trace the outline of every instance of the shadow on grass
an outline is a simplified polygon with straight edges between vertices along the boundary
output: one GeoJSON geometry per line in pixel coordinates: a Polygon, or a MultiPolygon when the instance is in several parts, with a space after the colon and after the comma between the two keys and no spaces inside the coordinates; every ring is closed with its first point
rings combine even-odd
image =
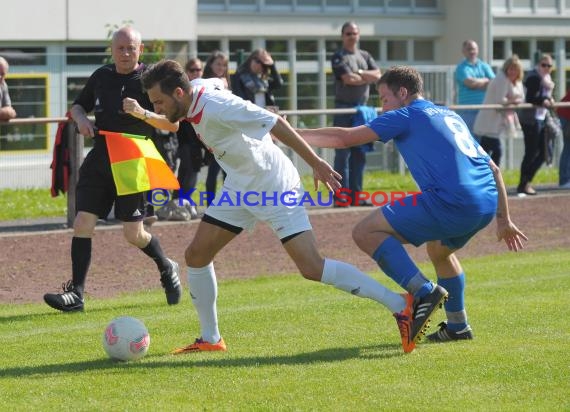
{"type": "MultiPolygon", "coordinates": [[[[77,316],[81,317],[86,315],[86,312],[62,312],[49,308],[46,304],[45,308],[46,308],[45,312],[21,314],[20,315],[0,316],[0,324],[9,322],[28,321],[38,319],[47,320],[58,317],[61,319],[61,317],[69,316],[73,317],[77,316]]],[[[89,307],[88,312],[90,313],[110,311],[112,312],[133,310],[142,308],[147,309],[153,305],[146,302],[140,303],[131,303],[115,304],[111,307],[89,307]]],[[[156,308],[165,306],[161,303],[157,303],[156,308]]]]}
{"type": "MultiPolygon", "coordinates": [[[[396,344],[384,344],[364,347],[340,348],[332,348],[292,355],[262,356],[235,358],[228,358],[226,354],[214,354],[219,358],[211,359],[192,360],[193,354],[175,356],[176,361],[115,362],[109,359],[104,359],[82,362],[75,362],[36,366],[7,368],[0,370],[0,378],[14,378],[38,375],[69,373],[82,373],[100,370],[115,370],[119,368],[126,370],[165,368],[173,369],[178,368],[207,368],[247,367],[269,365],[306,365],[325,362],[338,362],[353,359],[380,359],[404,356],[400,346],[396,344]],[[182,362],[177,361],[182,358],[182,362]]],[[[154,355],[159,358],[164,355],[154,355]]]]}

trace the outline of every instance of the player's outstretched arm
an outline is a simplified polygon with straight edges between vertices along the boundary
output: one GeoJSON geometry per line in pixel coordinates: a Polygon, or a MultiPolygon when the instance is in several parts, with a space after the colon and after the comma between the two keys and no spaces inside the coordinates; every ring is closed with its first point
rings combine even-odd
{"type": "Polygon", "coordinates": [[[319,157],[309,145],[283,118],[279,117],[271,132],[273,136],[294,150],[313,170],[315,189],[318,189],[318,181],[323,182],[329,190],[334,191],[341,187],[340,181],[341,177],[326,161],[319,157]]]}
{"type": "Polygon", "coordinates": [[[368,126],[359,126],[350,128],[334,127],[329,127],[313,129],[295,129],[298,133],[306,142],[315,147],[328,148],[346,148],[372,142],[378,140],[378,136],[368,126]]]}
{"type": "Polygon", "coordinates": [[[141,107],[139,103],[134,99],[128,97],[123,99],[123,111],[137,118],[146,122],[155,128],[172,132],[177,132],[179,127],[179,122],[174,123],[170,122],[166,117],[145,109],[141,107]]]}
{"type": "Polygon", "coordinates": [[[489,164],[493,173],[498,193],[498,205],[496,214],[497,228],[496,232],[498,241],[504,240],[509,250],[516,251],[523,249],[523,242],[528,240],[527,236],[520,230],[516,226],[511,220],[509,212],[506,188],[502,176],[500,169],[491,159],[489,164]]]}

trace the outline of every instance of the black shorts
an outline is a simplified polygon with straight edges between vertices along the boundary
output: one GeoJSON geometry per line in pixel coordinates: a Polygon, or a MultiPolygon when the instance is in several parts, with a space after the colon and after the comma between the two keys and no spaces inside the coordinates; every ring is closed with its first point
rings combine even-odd
{"type": "Polygon", "coordinates": [[[82,211],[92,213],[103,219],[107,217],[114,203],[115,206],[115,217],[120,220],[126,222],[133,222],[140,221],[144,218],[145,208],[145,193],[139,193],[122,196],[117,196],[116,188],[111,171],[110,163],[105,142],[96,142],[94,147],[87,155],[79,171],[79,178],[76,190],[76,211],[82,211]]]}

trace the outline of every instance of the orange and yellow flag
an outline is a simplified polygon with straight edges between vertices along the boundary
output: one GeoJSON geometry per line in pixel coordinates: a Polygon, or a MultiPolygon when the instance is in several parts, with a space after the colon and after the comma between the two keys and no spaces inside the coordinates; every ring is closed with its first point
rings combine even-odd
{"type": "Polygon", "coordinates": [[[144,136],[99,130],[98,133],[105,136],[113,175],[118,195],[125,195],[142,192],[154,189],[162,189],[171,190],[180,188],[177,178],[168,166],[150,139],[144,136]]]}

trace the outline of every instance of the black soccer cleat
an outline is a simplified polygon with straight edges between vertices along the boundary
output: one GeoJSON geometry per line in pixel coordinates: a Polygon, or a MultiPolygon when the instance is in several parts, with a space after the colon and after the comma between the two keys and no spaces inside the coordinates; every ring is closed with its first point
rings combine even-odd
{"type": "Polygon", "coordinates": [[[426,337],[428,341],[433,342],[437,342],[441,343],[446,342],[460,340],[472,340],[474,337],[472,329],[469,325],[460,331],[455,332],[448,329],[447,322],[443,321],[438,325],[439,329],[436,333],[431,334],[426,337]]]}
{"type": "Polygon", "coordinates": [[[179,265],[171,259],[168,259],[170,266],[169,268],[161,272],[161,283],[165,291],[167,302],[170,305],[178,304],[180,300],[182,293],[182,288],[179,276],[179,265]]]}
{"type": "Polygon", "coordinates": [[[442,307],[444,302],[447,300],[448,294],[447,290],[438,285],[434,285],[432,292],[421,298],[416,298],[414,305],[413,318],[411,330],[411,340],[415,343],[417,343],[425,333],[429,324],[431,317],[436,310],[442,307]]]}
{"type": "Polygon", "coordinates": [[[84,301],[82,297],[75,289],[72,281],[70,280],[67,282],[62,284],[63,293],[48,293],[44,295],[44,302],[54,309],[66,312],[75,312],[84,310],[84,301]]]}

